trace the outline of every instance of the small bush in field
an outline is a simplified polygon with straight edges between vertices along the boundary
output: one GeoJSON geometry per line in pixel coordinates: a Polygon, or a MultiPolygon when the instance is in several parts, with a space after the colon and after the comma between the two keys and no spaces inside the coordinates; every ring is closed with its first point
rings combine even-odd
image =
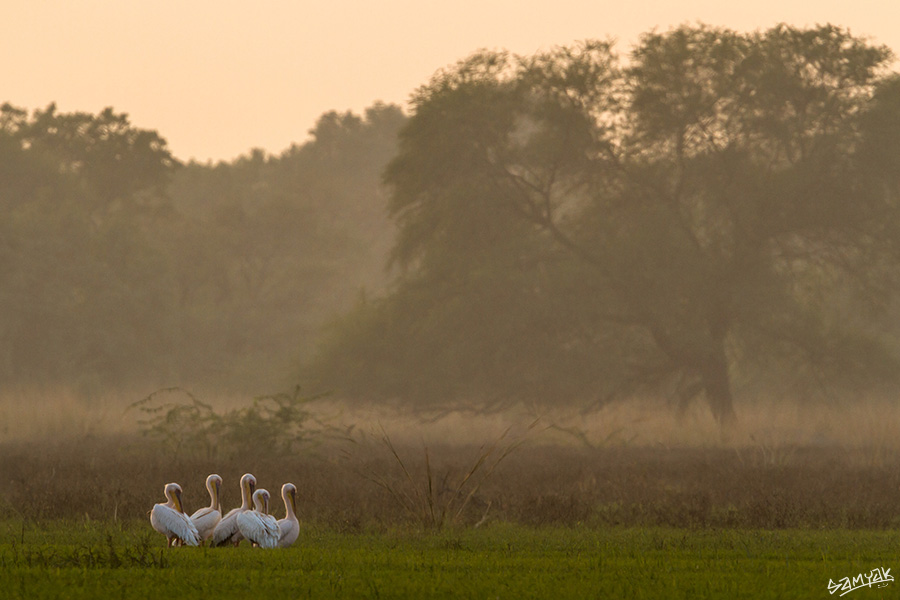
{"type": "Polygon", "coordinates": [[[193,454],[202,452],[208,457],[214,456],[220,431],[222,427],[222,416],[217,414],[211,406],[202,402],[189,392],[180,388],[164,388],[130,405],[128,409],[136,409],[143,415],[137,421],[143,435],[158,439],[174,456],[184,452],[193,454]],[[183,395],[186,399],[166,400],[177,394],[183,395]]]}
{"type": "Polygon", "coordinates": [[[191,393],[180,388],[168,388],[155,392],[130,406],[144,415],[138,422],[144,435],[157,438],[175,455],[184,452],[204,455],[208,458],[217,458],[227,448],[227,457],[289,454],[314,444],[324,436],[337,434],[340,430],[319,420],[309,408],[309,403],[322,396],[302,396],[298,385],[293,391],[256,397],[249,406],[218,413],[209,405],[199,400],[191,393]],[[187,399],[166,401],[160,399],[174,394],[181,394],[187,399]]]}

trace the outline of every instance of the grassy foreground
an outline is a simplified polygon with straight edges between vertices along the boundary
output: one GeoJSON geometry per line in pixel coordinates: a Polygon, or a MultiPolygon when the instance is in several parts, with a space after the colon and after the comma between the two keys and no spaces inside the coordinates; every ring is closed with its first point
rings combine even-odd
{"type": "MultiPolygon", "coordinates": [[[[304,598],[826,598],[828,583],[883,567],[898,572],[896,533],[883,531],[811,530],[764,531],[752,530],[534,528],[496,523],[485,528],[426,533],[403,529],[349,534],[308,527],[292,549],[266,551],[244,547],[237,549],[164,549],[164,539],[140,521],[123,524],[7,521],[0,524],[0,587],[4,598],[137,598],[199,595],[221,599],[251,597],[304,598]]],[[[866,587],[848,594],[848,598],[897,597],[900,586],[891,582],[886,588],[866,587]]]]}

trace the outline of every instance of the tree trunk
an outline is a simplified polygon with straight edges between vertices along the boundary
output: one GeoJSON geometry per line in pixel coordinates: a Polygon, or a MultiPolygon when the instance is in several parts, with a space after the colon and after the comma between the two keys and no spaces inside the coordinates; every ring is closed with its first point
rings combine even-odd
{"type": "Polygon", "coordinates": [[[715,351],[703,364],[701,376],[705,397],[714,417],[721,428],[727,429],[735,425],[737,420],[734,407],[727,361],[724,350],[723,344],[719,344],[715,351]]]}

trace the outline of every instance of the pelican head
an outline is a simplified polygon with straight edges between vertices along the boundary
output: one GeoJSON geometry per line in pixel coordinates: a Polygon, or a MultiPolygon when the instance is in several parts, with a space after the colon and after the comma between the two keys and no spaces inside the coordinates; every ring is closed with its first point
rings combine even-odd
{"type": "Polygon", "coordinates": [[[164,492],[169,504],[171,504],[173,508],[179,512],[183,513],[182,502],[182,489],[178,483],[169,483],[165,485],[164,492]]]}
{"type": "Polygon", "coordinates": [[[255,509],[262,514],[268,514],[268,507],[270,496],[267,490],[261,488],[255,491],[252,495],[255,509]]]}
{"type": "Polygon", "coordinates": [[[248,490],[248,496],[252,496],[252,495],[256,488],[257,482],[256,477],[249,473],[245,473],[241,478],[240,482],[242,490],[248,490]]]}
{"type": "Polygon", "coordinates": [[[206,480],[206,486],[208,490],[211,494],[213,491],[217,492],[220,490],[222,483],[222,477],[217,474],[210,474],[206,480]]]}
{"type": "Polygon", "coordinates": [[[296,494],[297,490],[295,485],[291,483],[285,483],[282,487],[282,497],[287,507],[288,501],[294,513],[296,513],[296,494]]]}
{"type": "Polygon", "coordinates": [[[242,505],[241,506],[241,510],[250,510],[252,495],[256,487],[256,479],[251,473],[245,473],[240,480],[242,505]]]}
{"type": "Polygon", "coordinates": [[[218,474],[210,474],[206,480],[206,487],[212,500],[211,507],[220,510],[220,493],[223,480],[218,474]]]}

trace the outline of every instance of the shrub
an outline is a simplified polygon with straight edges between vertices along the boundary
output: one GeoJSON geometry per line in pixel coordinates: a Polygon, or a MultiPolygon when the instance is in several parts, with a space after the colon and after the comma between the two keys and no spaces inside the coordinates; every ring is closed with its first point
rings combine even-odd
{"type": "Polygon", "coordinates": [[[298,385],[293,391],[255,397],[250,405],[220,413],[182,388],[168,388],[157,391],[129,406],[141,412],[144,417],[137,421],[144,435],[158,439],[175,456],[183,453],[202,454],[209,458],[244,456],[285,455],[313,446],[326,436],[340,436],[350,433],[320,420],[310,409],[310,403],[323,396],[302,396],[298,385]],[[186,400],[164,400],[174,394],[186,396],[186,400]]]}

